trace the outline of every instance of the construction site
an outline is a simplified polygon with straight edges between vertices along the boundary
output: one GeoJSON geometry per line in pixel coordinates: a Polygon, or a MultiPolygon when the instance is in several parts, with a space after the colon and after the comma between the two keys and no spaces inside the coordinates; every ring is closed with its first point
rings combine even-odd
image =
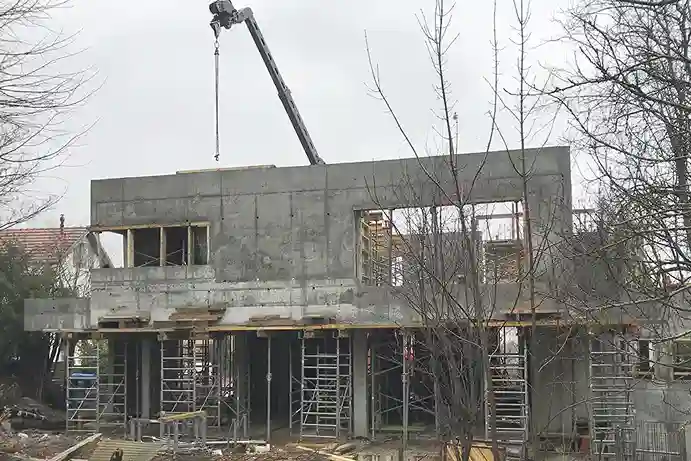
{"type": "MultiPolygon", "coordinates": [[[[381,190],[376,207],[392,210],[406,205],[384,193],[399,186],[402,174],[420,178],[422,169],[441,171],[442,158],[349,164],[186,172],[166,176],[94,180],[91,189],[92,219],[90,231],[98,240],[105,231],[123,236],[124,266],[91,269],[91,298],[26,300],[25,329],[60,333],[65,339],[67,431],[121,430],[123,434],[164,433],[164,416],[204,414],[206,438],[218,440],[260,440],[269,443],[298,439],[391,438],[436,439],[442,413],[421,330],[427,327],[418,308],[399,294],[408,283],[396,252],[402,238],[380,212],[375,213],[369,179],[381,190]],[[98,345],[91,357],[77,355],[79,342],[89,340],[98,345]]],[[[504,442],[522,444],[532,434],[573,447],[581,437],[593,440],[589,447],[614,455],[616,427],[635,427],[637,378],[641,364],[639,319],[625,311],[601,313],[569,308],[545,290],[557,280],[570,280],[579,290],[592,279],[592,264],[579,275],[577,260],[569,269],[559,257],[541,259],[547,275],[538,282],[543,288],[535,321],[515,279],[524,260],[524,240],[517,234],[512,238],[482,242],[485,265],[504,275],[491,283],[494,308],[486,323],[495,338],[490,354],[496,419],[487,399],[475,436],[485,439],[493,430],[504,442]]],[[[533,210],[549,210],[534,217],[537,227],[559,234],[572,226],[569,210],[560,207],[559,220],[546,227],[540,223],[556,214],[541,203],[569,204],[569,149],[551,148],[528,152],[538,171],[529,195],[536,201],[533,210]]],[[[481,176],[472,194],[484,202],[520,202],[521,191],[504,153],[464,154],[465,177],[481,176]]],[[[480,373],[471,387],[481,396],[487,387],[480,373]]],[[[433,197],[420,196],[419,206],[434,206],[433,197]]]]}
{"type": "MultiPolygon", "coordinates": [[[[237,10],[226,0],[211,4],[215,39],[222,29],[244,23],[252,34],[310,162],[308,166],[283,167],[265,166],[180,172],[158,176],[99,179],[91,182],[90,242],[100,265],[90,271],[88,297],[25,300],[25,330],[59,334],[64,339],[65,428],[68,433],[111,433],[139,441],[148,436],[177,443],[282,445],[289,442],[367,440],[372,446],[357,456],[375,458],[396,456],[402,442],[407,459],[438,455],[437,441],[453,442],[448,423],[456,409],[442,395],[426,330],[440,324],[488,331],[488,371],[475,356],[461,357],[469,402],[475,402],[472,436],[479,440],[498,440],[510,457],[540,459],[566,454],[635,460],[643,427],[665,423],[664,434],[680,432],[669,425],[684,422],[685,416],[652,404],[653,397],[674,387],[682,408],[691,408],[683,373],[651,339],[645,325],[662,322],[649,306],[637,302],[634,310],[616,305],[617,287],[582,245],[597,238],[597,231],[575,230],[574,219],[584,213],[572,208],[571,159],[568,146],[456,155],[453,176],[447,156],[352,163],[327,163],[318,155],[249,9],[237,10]],[[403,223],[408,210],[430,210],[433,215],[452,206],[460,186],[465,206],[473,206],[468,228],[437,229],[446,257],[464,268],[449,281],[451,295],[466,315],[437,314],[433,324],[421,304],[425,288],[420,286],[418,252],[411,243],[423,232],[403,223]],[[99,242],[107,233],[122,239],[123,266],[114,265],[99,242]],[[514,169],[519,158],[533,166],[528,180],[514,169]],[[530,260],[534,290],[526,289],[525,274],[530,260]],[[87,355],[79,344],[87,341],[95,345],[87,355]],[[472,240],[474,252],[459,243],[472,240]],[[667,383],[651,385],[654,377],[667,383]]],[[[685,434],[657,450],[668,459],[686,459],[685,434]]]]}

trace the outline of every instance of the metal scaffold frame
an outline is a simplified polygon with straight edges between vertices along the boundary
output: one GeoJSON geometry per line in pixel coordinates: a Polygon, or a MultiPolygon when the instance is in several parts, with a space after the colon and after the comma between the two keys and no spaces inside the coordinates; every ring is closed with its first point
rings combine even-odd
{"type": "Polygon", "coordinates": [[[194,340],[195,355],[195,366],[193,371],[195,387],[195,392],[194,411],[205,411],[207,415],[207,423],[211,426],[215,426],[220,427],[221,421],[221,400],[220,395],[221,376],[220,372],[223,348],[223,339],[221,337],[212,339],[207,338],[194,340]]]}
{"type": "Polygon", "coordinates": [[[99,357],[98,348],[94,348],[86,354],[82,354],[79,347],[79,340],[66,339],[65,344],[66,383],[65,387],[66,395],[66,431],[71,432],[92,432],[98,429],[99,375],[99,357]]]}
{"type": "Polygon", "coordinates": [[[351,338],[343,331],[337,331],[330,335],[325,332],[319,336],[311,332],[303,332],[301,339],[301,367],[300,418],[300,437],[336,438],[343,434],[350,433],[352,421],[352,392],[351,381],[352,371],[351,338]]]}
{"type": "Polygon", "coordinates": [[[235,334],[231,336],[230,351],[231,352],[230,369],[231,378],[227,395],[228,401],[226,405],[230,412],[230,419],[229,436],[234,440],[247,439],[249,436],[250,412],[250,394],[251,390],[250,381],[250,363],[247,352],[248,351],[247,334],[239,335],[235,334]]]}
{"type": "Polygon", "coordinates": [[[213,338],[168,339],[161,337],[161,387],[160,400],[162,413],[170,415],[196,411],[206,411],[208,425],[221,427],[221,419],[222,393],[228,385],[229,375],[223,373],[229,372],[227,364],[231,348],[230,337],[226,335],[213,338]]]}
{"type": "Polygon", "coordinates": [[[192,339],[180,340],[163,338],[160,342],[161,350],[161,374],[160,399],[161,413],[166,415],[173,414],[185,413],[194,411],[196,396],[195,376],[196,350],[192,339]]]}
{"type": "Polygon", "coordinates": [[[91,432],[106,427],[118,427],[125,428],[127,423],[127,398],[126,394],[127,372],[127,342],[109,341],[106,347],[104,340],[84,340],[67,338],[65,342],[65,358],[66,428],[67,432],[91,432]],[[91,341],[90,347],[80,348],[80,341],[91,341]],[[103,354],[107,354],[107,359],[103,359],[103,354]]]}
{"type": "Polygon", "coordinates": [[[589,405],[591,441],[591,451],[593,455],[603,458],[613,459],[618,454],[633,453],[634,439],[634,407],[632,398],[633,376],[637,353],[635,344],[624,331],[589,333],[589,388],[590,392],[589,405]]]}
{"type": "MultiPolygon", "coordinates": [[[[502,327],[495,330],[496,345],[489,356],[490,365],[491,389],[494,396],[494,414],[496,421],[496,427],[492,427],[492,410],[491,400],[488,395],[485,399],[485,434],[488,440],[495,429],[498,439],[511,443],[524,443],[528,438],[530,418],[529,406],[528,359],[527,343],[524,329],[516,328],[502,327]]],[[[489,383],[485,382],[485,392],[489,394],[490,388],[489,383]]]]}
{"type": "Polygon", "coordinates": [[[369,364],[371,407],[371,437],[374,438],[376,433],[383,430],[389,425],[398,429],[401,424],[406,432],[410,417],[418,413],[430,415],[436,420],[434,384],[431,378],[429,363],[431,356],[427,351],[415,346],[415,334],[392,330],[374,337],[369,349],[369,364]],[[401,395],[391,395],[391,382],[402,382],[401,395]]]}
{"type": "MultiPolygon", "coordinates": [[[[108,363],[99,362],[98,387],[99,405],[98,420],[100,428],[109,427],[118,427],[125,428],[127,424],[127,355],[129,343],[122,341],[111,341],[108,345],[108,363]]],[[[102,353],[100,349],[101,341],[97,341],[98,356],[102,353]]]]}

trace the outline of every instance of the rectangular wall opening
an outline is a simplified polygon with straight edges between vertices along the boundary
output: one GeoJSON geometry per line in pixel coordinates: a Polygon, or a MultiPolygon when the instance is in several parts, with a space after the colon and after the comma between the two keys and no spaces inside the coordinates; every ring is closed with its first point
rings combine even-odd
{"type": "Polygon", "coordinates": [[[188,227],[168,227],[163,229],[165,236],[165,266],[178,266],[187,265],[188,261],[189,244],[188,239],[188,227]]]}
{"type": "Polygon", "coordinates": [[[209,229],[208,226],[191,226],[192,245],[191,264],[196,265],[205,265],[209,263],[208,246],[208,233],[209,229]]]}
{"type": "Polygon", "coordinates": [[[365,285],[374,286],[389,285],[397,287],[412,283],[418,284],[422,281],[462,282],[470,276],[479,277],[482,283],[517,281],[521,275],[525,252],[524,242],[522,203],[518,202],[482,203],[460,207],[451,206],[408,208],[384,210],[367,210],[358,212],[356,264],[357,277],[365,285]],[[475,264],[471,264],[470,254],[475,254],[475,264]]]}
{"type": "Polygon", "coordinates": [[[137,267],[159,266],[161,253],[161,235],[160,228],[157,227],[153,228],[148,228],[134,229],[131,231],[132,239],[133,257],[132,266],[137,267]]]}
{"type": "Polygon", "coordinates": [[[638,377],[645,378],[652,378],[654,369],[653,366],[654,362],[653,351],[653,345],[651,341],[647,339],[639,339],[637,343],[637,361],[635,369],[638,377]]]}
{"type": "Polygon", "coordinates": [[[125,255],[127,246],[126,242],[127,231],[117,230],[119,231],[108,231],[99,233],[98,240],[103,249],[107,254],[112,264],[112,267],[125,267],[125,255]]]}

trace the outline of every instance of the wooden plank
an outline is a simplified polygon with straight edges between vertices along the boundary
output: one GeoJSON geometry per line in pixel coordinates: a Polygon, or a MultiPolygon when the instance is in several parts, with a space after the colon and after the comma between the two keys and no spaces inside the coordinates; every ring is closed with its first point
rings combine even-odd
{"type": "Polygon", "coordinates": [[[49,461],[64,461],[68,459],[75,453],[82,448],[91,443],[98,441],[102,437],[102,433],[97,433],[90,436],[69,448],[58,454],[52,457],[49,461]]]}
{"type": "Polygon", "coordinates": [[[314,453],[322,455],[327,457],[334,461],[355,461],[355,459],[322,451],[323,450],[318,450],[306,447],[300,445],[296,445],[295,448],[300,450],[314,453]]]}
{"type": "Polygon", "coordinates": [[[206,417],[206,412],[202,410],[198,411],[169,415],[160,417],[159,420],[161,422],[166,422],[179,421],[196,418],[197,417],[206,417]]]}

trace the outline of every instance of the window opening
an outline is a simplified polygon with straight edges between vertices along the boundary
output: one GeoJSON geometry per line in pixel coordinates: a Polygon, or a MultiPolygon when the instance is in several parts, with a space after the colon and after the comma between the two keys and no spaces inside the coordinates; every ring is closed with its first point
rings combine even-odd
{"type": "Polygon", "coordinates": [[[141,229],[133,229],[131,233],[133,237],[133,266],[137,267],[160,266],[161,236],[160,228],[143,228],[141,229]]]}
{"type": "Polygon", "coordinates": [[[653,361],[652,352],[653,350],[651,342],[647,340],[642,339],[638,341],[638,359],[637,363],[636,370],[639,375],[643,375],[643,377],[652,377],[653,371],[653,361]]]}
{"type": "Polygon", "coordinates": [[[524,257],[523,207],[520,201],[480,203],[459,208],[454,206],[403,208],[385,210],[368,210],[357,213],[357,240],[356,263],[357,276],[364,285],[374,286],[389,285],[398,287],[413,284],[446,282],[465,283],[469,277],[477,277],[484,283],[510,283],[518,281],[523,271],[524,257]],[[478,259],[474,269],[470,263],[470,254],[478,259]]]}
{"type": "Polygon", "coordinates": [[[691,377],[691,341],[685,340],[675,341],[673,346],[674,350],[674,379],[685,380],[689,380],[691,377]]]}
{"type": "Polygon", "coordinates": [[[191,260],[193,265],[204,265],[208,264],[208,226],[191,226],[192,244],[192,256],[191,260]]]}
{"type": "Polygon", "coordinates": [[[169,227],[164,229],[165,237],[165,246],[166,250],[165,263],[166,266],[176,266],[187,265],[189,248],[188,237],[188,227],[169,227]]]}

